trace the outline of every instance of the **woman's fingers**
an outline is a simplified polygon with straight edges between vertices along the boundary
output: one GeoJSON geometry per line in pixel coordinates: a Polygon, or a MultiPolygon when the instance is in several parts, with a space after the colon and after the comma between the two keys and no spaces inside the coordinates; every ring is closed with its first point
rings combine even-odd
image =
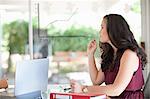
{"type": "Polygon", "coordinates": [[[93,41],[90,41],[87,47],[87,54],[90,55],[94,54],[95,51],[97,47],[96,42],[96,40],[91,40],[93,41]]]}
{"type": "Polygon", "coordinates": [[[77,81],[74,80],[70,80],[70,85],[73,91],[74,91],[75,86],[75,82],[77,81]]]}
{"type": "Polygon", "coordinates": [[[90,48],[96,45],[96,40],[94,40],[90,41],[90,43],[88,45],[89,49],[90,48]]]}
{"type": "Polygon", "coordinates": [[[82,92],[82,87],[81,89],[82,85],[81,84],[74,80],[70,80],[70,85],[72,89],[72,93],[73,92],[79,93],[82,92]]]}
{"type": "Polygon", "coordinates": [[[92,44],[96,43],[96,40],[92,40],[91,43],[92,44]]]}
{"type": "Polygon", "coordinates": [[[94,46],[96,45],[96,40],[92,40],[91,45],[94,46]]]}

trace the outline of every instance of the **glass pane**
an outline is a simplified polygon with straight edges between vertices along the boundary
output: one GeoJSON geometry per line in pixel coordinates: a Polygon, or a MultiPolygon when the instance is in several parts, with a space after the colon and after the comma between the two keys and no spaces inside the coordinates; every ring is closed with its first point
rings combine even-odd
{"type": "MultiPolygon", "coordinates": [[[[92,84],[91,83],[88,71],[88,65],[87,61],[86,48],[89,41],[95,38],[98,44],[99,40],[99,33],[101,21],[104,15],[111,13],[118,13],[124,16],[128,22],[132,31],[134,34],[138,42],[142,41],[141,40],[141,14],[140,0],[108,0],[110,1],[102,0],[32,0],[32,7],[33,31],[34,47],[33,46],[34,53],[34,58],[43,58],[47,57],[50,59],[49,74],[49,83],[68,83],[70,79],[75,79],[85,83],[92,84]],[[138,23],[133,21],[138,20],[139,25],[138,23]]],[[[9,84],[14,84],[14,78],[16,62],[20,60],[29,59],[29,53],[28,30],[28,21],[29,17],[28,6],[28,0],[18,1],[20,0],[14,0],[10,2],[2,0],[0,2],[0,52],[1,50],[0,57],[0,77],[2,78],[7,77],[9,84]]],[[[100,56],[99,48],[95,55],[97,62],[97,67],[100,68],[100,59],[99,54],[100,56]]]]}
{"type": "Polygon", "coordinates": [[[14,85],[14,81],[15,73],[16,62],[21,60],[28,59],[29,59],[29,54],[27,53],[28,33],[28,1],[21,1],[16,2],[0,1],[0,75],[1,79],[7,78],[8,80],[8,84],[10,85],[14,85]]]}
{"type": "MultiPolygon", "coordinates": [[[[132,2],[128,0],[109,0],[109,2],[104,0],[77,0],[64,0],[38,1],[38,0],[34,2],[33,10],[34,8],[33,20],[34,30],[34,58],[38,58],[49,57],[51,62],[49,68],[49,83],[68,83],[70,79],[75,79],[85,83],[92,84],[91,83],[88,71],[88,65],[87,61],[86,48],[89,41],[96,38],[97,44],[99,41],[99,32],[102,19],[104,15],[111,13],[115,13],[123,15],[128,22],[132,31],[135,35],[138,42],[140,42],[141,38],[141,19],[140,0],[132,0],[132,2]],[[135,24],[133,18],[139,20],[139,24],[135,24]]],[[[97,67],[100,68],[100,59],[99,54],[100,56],[99,48],[95,55],[97,62],[97,67]]]]}

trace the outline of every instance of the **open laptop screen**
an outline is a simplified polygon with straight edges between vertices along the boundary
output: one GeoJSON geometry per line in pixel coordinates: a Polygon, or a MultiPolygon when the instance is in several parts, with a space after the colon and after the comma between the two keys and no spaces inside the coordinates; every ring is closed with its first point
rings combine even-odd
{"type": "Polygon", "coordinates": [[[46,57],[45,59],[41,59],[27,60],[22,61],[17,63],[16,67],[15,84],[15,96],[16,96],[29,93],[37,91],[45,91],[47,90],[48,78],[48,73],[49,61],[46,57]]]}

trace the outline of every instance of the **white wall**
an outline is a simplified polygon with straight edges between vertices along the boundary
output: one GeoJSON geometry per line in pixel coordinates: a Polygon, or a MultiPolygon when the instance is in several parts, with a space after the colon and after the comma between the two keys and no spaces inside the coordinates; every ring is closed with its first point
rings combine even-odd
{"type": "Polygon", "coordinates": [[[141,16],[142,20],[141,18],[142,22],[141,21],[142,25],[141,23],[142,29],[142,41],[146,42],[145,43],[146,50],[148,62],[145,70],[144,71],[145,81],[147,78],[148,74],[150,71],[150,17],[149,19],[150,13],[150,0],[141,0],[141,16]]]}

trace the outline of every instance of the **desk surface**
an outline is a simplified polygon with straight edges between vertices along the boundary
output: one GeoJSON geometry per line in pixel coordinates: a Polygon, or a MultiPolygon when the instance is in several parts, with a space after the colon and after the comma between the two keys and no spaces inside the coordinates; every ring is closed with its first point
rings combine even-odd
{"type": "Polygon", "coordinates": [[[14,92],[4,91],[5,92],[0,92],[0,99],[16,99],[15,94],[14,96],[14,92]]]}
{"type": "Polygon", "coordinates": [[[0,99],[41,99],[41,91],[37,91],[25,94],[16,96],[15,97],[14,92],[13,92],[3,91],[5,92],[1,92],[0,95],[0,99]]]}
{"type": "MultiPolygon", "coordinates": [[[[19,98],[15,97],[14,91],[14,87],[9,87],[9,88],[1,92],[0,90],[0,99],[17,99],[19,98]]],[[[51,92],[58,92],[61,90],[59,89],[66,88],[67,88],[71,85],[66,84],[60,85],[57,84],[55,85],[51,84],[53,85],[48,85],[48,89],[51,89],[49,90],[48,90],[48,94],[51,92]]],[[[49,95],[46,97],[49,99],[49,95]]]]}

